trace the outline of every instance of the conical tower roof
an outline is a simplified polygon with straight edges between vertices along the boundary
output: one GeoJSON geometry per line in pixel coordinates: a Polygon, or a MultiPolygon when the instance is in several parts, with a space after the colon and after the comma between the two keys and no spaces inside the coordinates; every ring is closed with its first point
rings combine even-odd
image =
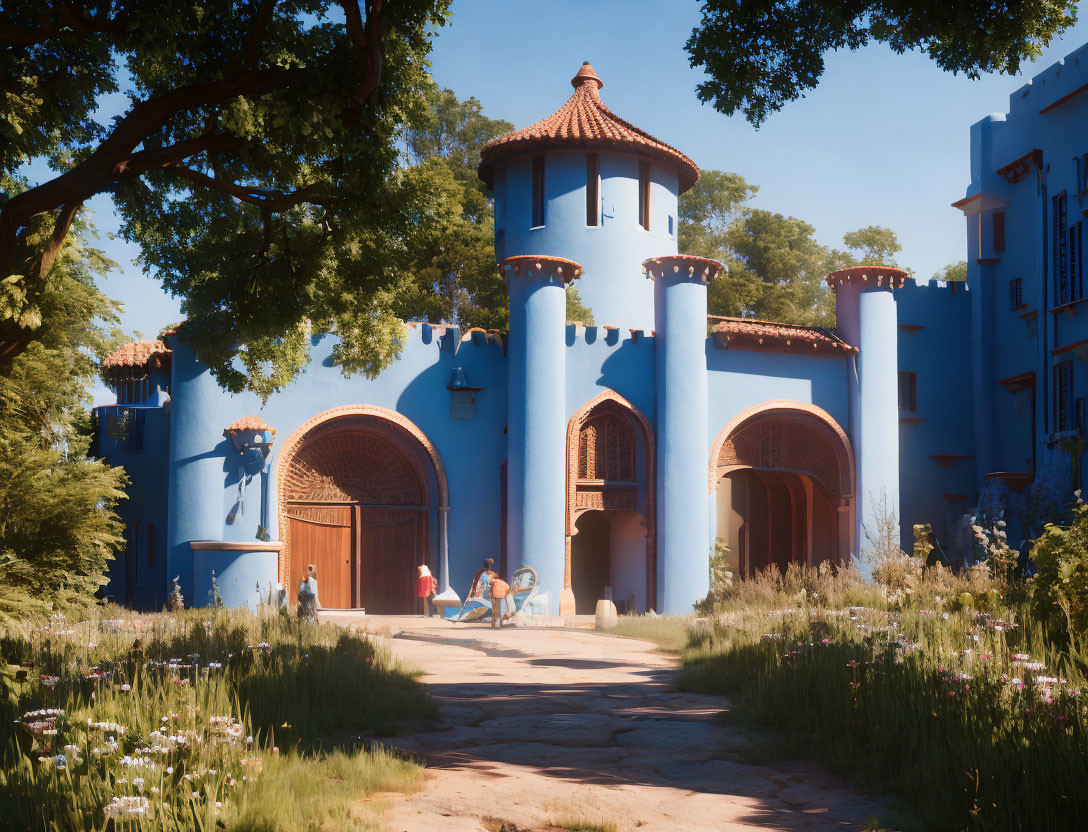
{"type": "Polygon", "coordinates": [[[679,193],[689,190],[699,179],[699,169],[691,159],[674,148],[616,115],[603,104],[598,91],[605,85],[591,65],[586,61],[571,82],[575,92],[559,110],[536,123],[493,140],[484,147],[478,175],[488,186],[493,187],[494,166],[512,157],[541,150],[562,147],[626,151],[646,155],[670,165],[679,171],[679,193]]]}

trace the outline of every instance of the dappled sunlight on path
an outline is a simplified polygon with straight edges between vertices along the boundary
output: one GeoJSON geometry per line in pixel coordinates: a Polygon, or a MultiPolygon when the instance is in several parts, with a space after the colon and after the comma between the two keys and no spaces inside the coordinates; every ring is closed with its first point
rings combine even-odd
{"type": "Polygon", "coordinates": [[[742,761],[750,739],[746,728],[721,719],[729,703],[717,697],[681,693],[675,688],[676,662],[647,643],[576,630],[502,629],[415,620],[385,642],[398,658],[425,671],[424,681],[441,707],[443,721],[437,730],[392,740],[391,744],[417,756],[429,768],[426,784],[418,794],[389,801],[380,822],[391,832],[449,830],[522,830],[551,829],[550,823],[576,818],[625,830],[860,830],[872,817],[885,815],[886,807],[856,795],[818,765],[801,761],[756,766],[742,761]]]}

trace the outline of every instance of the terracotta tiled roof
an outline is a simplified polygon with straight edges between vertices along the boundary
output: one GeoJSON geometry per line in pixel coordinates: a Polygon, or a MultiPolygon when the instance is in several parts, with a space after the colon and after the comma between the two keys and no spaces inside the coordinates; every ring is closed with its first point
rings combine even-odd
{"type": "Polygon", "coordinates": [[[275,431],[261,418],[254,415],[248,415],[233,422],[226,430],[226,432],[243,431],[271,431],[274,435],[275,431]]]}
{"type": "Polygon", "coordinates": [[[720,347],[724,348],[815,355],[845,355],[858,352],[856,348],[840,339],[833,331],[820,327],[812,327],[740,318],[720,318],[711,315],[710,320],[717,322],[712,329],[720,347]]]}
{"type": "Polygon", "coordinates": [[[103,361],[101,367],[103,371],[112,371],[124,368],[137,368],[158,369],[162,367],[168,367],[171,352],[160,339],[153,342],[131,342],[119,348],[103,361]]]}
{"type": "Polygon", "coordinates": [[[571,82],[575,89],[570,99],[552,115],[525,128],[494,139],[483,148],[479,176],[490,188],[496,164],[513,156],[552,147],[563,146],[617,150],[645,154],[676,167],[679,172],[679,189],[681,193],[691,188],[699,179],[699,169],[689,157],[616,115],[602,103],[599,92],[604,83],[589,64],[585,63],[571,82]]]}

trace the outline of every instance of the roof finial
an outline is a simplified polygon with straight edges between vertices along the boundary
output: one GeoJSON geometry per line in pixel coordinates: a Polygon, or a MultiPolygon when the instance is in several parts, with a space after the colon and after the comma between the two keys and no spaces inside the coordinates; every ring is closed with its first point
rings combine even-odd
{"type": "Polygon", "coordinates": [[[578,72],[571,81],[572,86],[576,88],[591,83],[596,85],[597,91],[604,87],[604,81],[599,77],[590,63],[585,61],[578,72]]]}

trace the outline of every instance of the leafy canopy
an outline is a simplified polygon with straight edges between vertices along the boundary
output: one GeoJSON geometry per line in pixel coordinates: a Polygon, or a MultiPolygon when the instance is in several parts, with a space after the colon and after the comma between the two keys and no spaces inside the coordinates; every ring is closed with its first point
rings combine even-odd
{"type": "Polygon", "coordinates": [[[89,596],[103,583],[107,562],[122,543],[120,523],[113,509],[123,495],[124,472],[86,458],[94,427],[86,407],[98,362],[124,339],[117,327],[116,306],[95,288],[95,279],[114,265],[89,244],[92,234],[78,214],[38,297],[43,320],[25,350],[13,360],[9,374],[0,377],[0,615],[23,614],[40,603],[89,596]]]}
{"type": "Polygon", "coordinates": [[[843,49],[855,50],[871,42],[885,43],[899,55],[908,50],[922,50],[945,71],[962,72],[973,79],[985,72],[1017,73],[1022,63],[1040,55],[1044,47],[1076,22],[1077,4],[1071,0],[1037,0],[1027,3],[1010,0],[925,0],[918,2],[855,0],[703,0],[701,20],[686,44],[691,65],[702,68],[709,77],[697,87],[698,97],[728,116],[741,111],[754,126],[819,84],[826,52],[843,49]]]}
{"type": "Polygon", "coordinates": [[[297,349],[310,326],[339,332],[344,370],[376,373],[398,353],[401,331],[391,306],[404,285],[414,236],[431,227],[432,199],[403,167],[397,140],[408,123],[425,113],[426,65],[433,29],[444,21],[449,0],[163,0],[155,3],[99,0],[44,5],[37,0],[6,0],[0,13],[0,84],[8,117],[0,127],[0,174],[10,198],[0,201],[0,373],[29,345],[43,316],[43,292],[80,205],[96,193],[110,192],[122,217],[122,236],[140,245],[142,265],[181,299],[191,343],[227,389],[274,390],[299,370],[306,353],[297,349]],[[18,188],[17,173],[31,162],[47,162],[55,175],[33,187],[18,188]],[[104,95],[126,97],[126,111],[106,125],[94,116],[104,95]]]}
{"type": "Polygon", "coordinates": [[[791,323],[830,326],[834,324],[834,303],[824,281],[830,272],[853,265],[876,264],[895,265],[894,256],[901,248],[894,230],[872,225],[844,235],[845,251],[823,246],[814,238],[815,227],[800,219],[749,206],[748,202],[759,190],[735,173],[712,170],[703,171],[699,183],[679,198],[679,250],[720,260],[727,266],[726,273],[711,283],[708,292],[708,310],[710,314],[734,317],[748,317],[791,323]]]}

